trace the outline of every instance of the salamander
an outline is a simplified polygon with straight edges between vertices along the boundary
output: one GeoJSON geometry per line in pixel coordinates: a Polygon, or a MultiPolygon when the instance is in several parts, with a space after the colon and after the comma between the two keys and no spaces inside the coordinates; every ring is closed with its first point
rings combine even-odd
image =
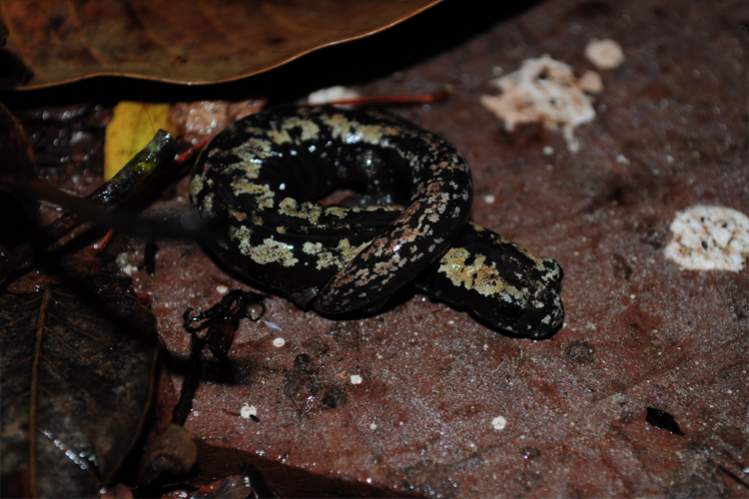
{"type": "Polygon", "coordinates": [[[439,136],[394,115],[374,109],[348,109],[328,107],[288,106],[272,108],[240,120],[216,136],[198,157],[190,185],[190,200],[195,209],[224,235],[206,244],[221,262],[250,281],[270,289],[294,301],[298,306],[331,316],[377,311],[400,289],[409,284],[434,299],[467,311],[490,327],[511,335],[535,338],[547,338],[560,328],[565,317],[561,297],[562,269],[555,260],[538,258],[496,233],[469,222],[472,190],[470,167],[453,146],[439,136]],[[320,204],[321,199],[341,189],[355,193],[339,204],[320,204]]]}

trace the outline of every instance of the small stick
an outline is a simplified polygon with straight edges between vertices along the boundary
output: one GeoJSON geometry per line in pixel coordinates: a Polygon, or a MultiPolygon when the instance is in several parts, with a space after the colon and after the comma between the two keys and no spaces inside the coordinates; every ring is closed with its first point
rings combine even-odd
{"type": "Polygon", "coordinates": [[[366,96],[335,100],[324,103],[327,105],[347,106],[382,105],[401,105],[424,104],[439,102],[444,100],[450,95],[447,90],[442,89],[431,94],[411,95],[366,96]]]}
{"type": "Polygon", "coordinates": [[[203,138],[196,143],[192,145],[184,151],[175,156],[174,160],[178,165],[182,165],[194,155],[204,148],[215,136],[215,134],[211,134],[203,138]]]}

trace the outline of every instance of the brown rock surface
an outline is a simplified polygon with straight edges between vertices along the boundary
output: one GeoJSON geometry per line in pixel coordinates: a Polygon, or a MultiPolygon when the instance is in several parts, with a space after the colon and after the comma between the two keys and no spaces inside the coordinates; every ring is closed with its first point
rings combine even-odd
{"type": "MultiPolygon", "coordinates": [[[[684,271],[662,256],[675,212],[695,204],[718,204],[749,213],[746,62],[749,49],[749,11],[744,2],[558,0],[541,3],[524,12],[501,15],[485,6],[473,13],[449,3],[388,33],[336,53],[352,55],[364,45],[363,60],[342,60],[337,74],[371,74],[356,89],[365,95],[418,93],[449,85],[453,94],[445,103],[396,111],[451,140],[472,164],[475,185],[474,220],[530,247],[536,254],[557,258],[564,268],[565,327],[549,340],[538,342],[503,337],[462,314],[417,295],[386,312],[358,321],[334,321],[300,311],[281,298],[271,298],[261,322],[242,321],[231,351],[235,379],[206,377],[198,390],[186,427],[201,441],[199,459],[203,476],[223,476],[259,470],[265,488],[283,495],[424,495],[433,497],[663,495],[704,497],[747,494],[749,455],[749,272],[684,271]],[[584,57],[587,43],[607,37],[621,44],[626,58],[620,67],[600,71],[604,89],[595,97],[596,119],[575,129],[581,151],[570,153],[561,134],[530,125],[509,133],[480,103],[480,95],[496,92],[489,80],[517,69],[524,59],[547,54],[572,66],[578,74],[595,67],[584,57]],[[361,69],[408,51],[410,36],[419,48],[431,41],[446,48],[412,57],[414,63],[384,77],[361,69]],[[647,406],[672,414],[684,433],[683,437],[645,423],[647,406]],[[240,417],[243,405],[256,407],[257,420],[240,417]],[[472,33],[453,44],[453,30],[472,33]],[[373,62],[366,59],[373,51],[389,51],[373,62]]],[[[221,297],[216,287],[245,287],[223,271],[194,244],[163,242],[157,257],[155,277],[138,270],[133,276],[139,288],[151,296],[163,340],[174,357],[186,357],[190,342],[180,320],[185,307],[205,309],[221,297]]]]}
{"type": "MultiPolygon", "coordinates": [[[[664,258],[662,249],[670,237],[669,225],[677,210],[699,203],[726,205],[749,214],[746,66],[749,43],[749,11],[743,2],[593,1],[544,2],[526,11],[495,19],[489,28],[393,74],[356,87],[365,95],[423,92],[448,84],[454,93],[446,103],[397,111],[450,139],[471,163],[475,182],[474,220],[559,261],[564,268],[565,327],[550,340],[538,342],[503,337],[461,314],[418,295],[379,315],[355,321],[333,321],[300,311],[281,298],[271,298],[262,321],[241,323],[230,354],[235,369],[233,382],[207,379],[199,388],[187,426],[202,442],[201,464],[204,474],[245,473],[247,465],[258,468],[267,487],[284,495],[338,494],[413,494],[437,497],[659,495],[746,495],[748,478],[739,463],[749,467],[749,272],[686,272],[664,258]],[[480,95],[494,92],[489,82],[500,68],[505,75],[526,59],[547,53],[581,72],[593,68],[583,52],[593,38],[610,38],[622,45],[626,59],[617,69],[601,71],[604,90],[595,97],[597,118],[575,130],[582,149],[570,154],[560,134],[529,125],[510,134],[479,102],[480,95]],[[675,435],[645,423],[646,407],[656,407],[674,415],[685,436],[675,435]],[[258,421],[239,416],[244,404],[256,407],[258,421]]],[[[151,293],[162,336],[172,354],[185,357],[190,339],[180,326],[184,307],[206,308],[220,298],[216,286],[241,287],[194,245],[164,243],[158,255],[156,277],[135,273],[141,289],[151,293]]],[[[456,5],[438,7],[420,26],[432,31],[410,35],[439,37],[456,5]]],[[[388,40],[408,33],[408,23],[388,40]]],[[[474,18],[463,12],[455,22],[474,18]]]]}

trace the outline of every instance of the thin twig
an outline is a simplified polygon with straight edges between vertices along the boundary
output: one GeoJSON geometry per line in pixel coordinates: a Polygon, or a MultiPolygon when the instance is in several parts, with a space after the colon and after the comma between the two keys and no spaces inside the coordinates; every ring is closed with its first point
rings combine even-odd
{"type": "Polygon", "coordinates": [[[38,389],[39,375],[38,375],[43,334],[46,321],[46,315],[51,293],[50,288],[46,288],[42,296],[37,323],[35,329],[34,345],[32,355],[31,378],[31,384],[29,406],[29,422],[28,431],[29,453],[29,485],[32,498],[36,497],[37,465],[38,401],[38,389]]]}
{"type": "Polygon", "coordinates": [[[443,89],[431,94],[405,95],[365,96],[334,100],[325,103],[326,105],[343,106],[385,105],[401,105],[428,104],[443,101],[449,96],[449,92],[443,89]]]}

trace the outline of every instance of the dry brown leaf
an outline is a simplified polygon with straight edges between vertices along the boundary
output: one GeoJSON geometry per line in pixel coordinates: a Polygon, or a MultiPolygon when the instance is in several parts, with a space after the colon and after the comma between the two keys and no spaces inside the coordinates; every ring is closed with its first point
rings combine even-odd
{"type": "Polygon", "coordinates": [[[166,0],[95,0],[84,2],[49,0],[5,0],[0,3],[0,19],[8,31],[4,53],[0,53],[0,60],[20,62],[17,74],[0,75],[3,84],[25,89],[39,88],[101,75],[126,76],[178,83],[201,84],[229,81],[269,70],[316,49],[369,35],[387,28],[436,4],[440,0],[276,0],[177,2],[166,0]]]}
{"type": "Polygon", "coordinates": [[[92,497],[110,481],[137,439],[150,405],[158,347],[154,316],[137,298],[126,280],[105,271],[81,276],[79,282],[67,282],[66,286],[29,294],[0,293],[0,368],[3,374],[0,384],[3,396],[0,402],[0,445],[3,451],[0,464],[3,480],[2,496],[13,495],[39,497],[92,497]]]}

